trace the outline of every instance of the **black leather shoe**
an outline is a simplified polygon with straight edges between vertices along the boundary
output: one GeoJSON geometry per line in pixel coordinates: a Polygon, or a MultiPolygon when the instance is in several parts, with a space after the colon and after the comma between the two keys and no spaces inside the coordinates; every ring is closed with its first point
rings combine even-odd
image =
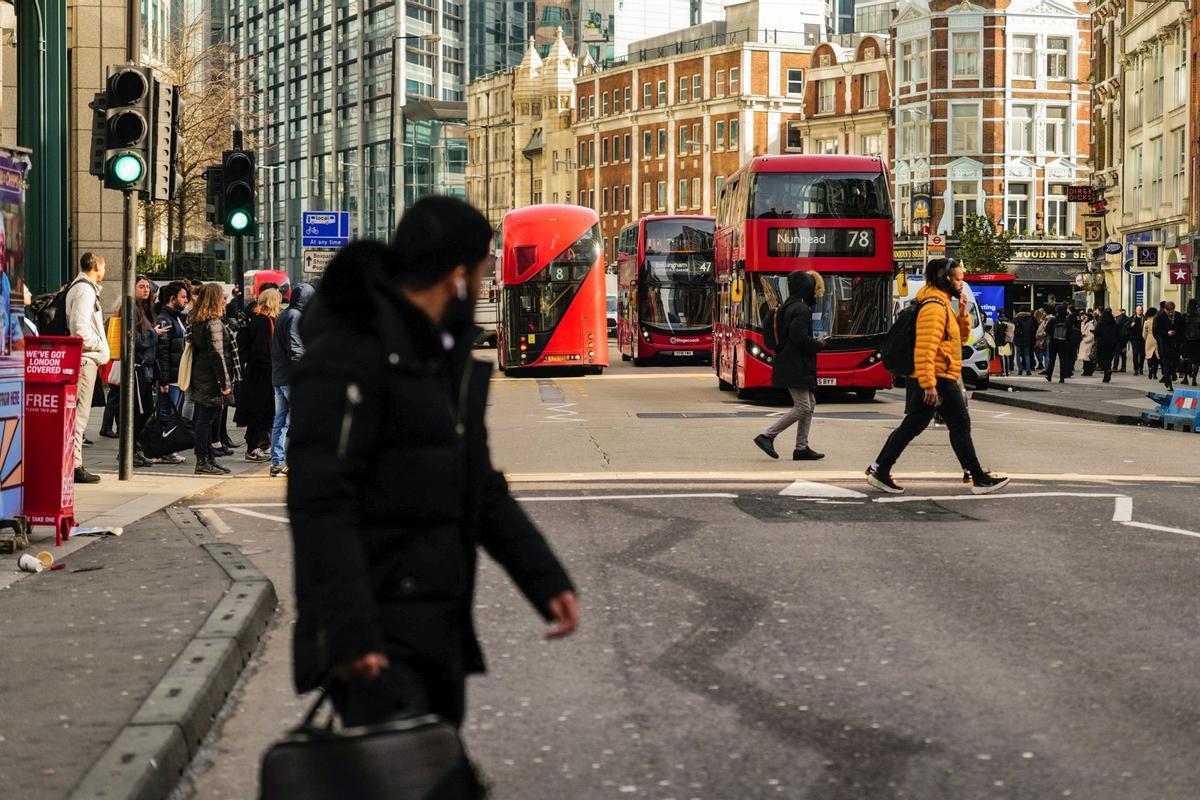
{"type": "Polygon", "coordinates": [[[90,473],[85,467],[77,467],[74,471],[74,482],[77,484],[93,484],[101,481],[100,476],[90,473]]]}
{"type": "Polygon", "coordinates": [[[765,434],[760,434],[754,438],[754,444],[760,448],[765,453],[773,459],[778,459],[779,455],[773,445],[773,439],[765,434]]]}
{"type": "Polygon", "coordinates": [[[825,454],[814,451],[809,446],[802,450],[798,449],[793,451],[792,458],[793,461],[813,461],[823,459],[825,454]]]}
{"type": "Polygon", "coordinates": [[[118,438],[118,434],[116,432],[108,430],[101,430],[99,433],[100,436],[106,438],[118,438]]]}

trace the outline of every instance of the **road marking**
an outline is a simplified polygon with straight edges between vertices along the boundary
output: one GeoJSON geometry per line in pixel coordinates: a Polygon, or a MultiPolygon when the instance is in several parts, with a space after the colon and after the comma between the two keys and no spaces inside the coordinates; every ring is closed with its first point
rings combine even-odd
{"type": "Polygon", "coordinates": [[[806,480],[795,480],[778,494],[785,496],[808,498],[861,498],[868,497],[865,493],[850,489],[806,480]]]}
{"type": "Polygon", "coordinates": [[[220,534],[228,535],[233,533],[233,529],[218,516],[215,511],[208,509],[198,510],[198,514],[205,525],[220,534]]]}
{"type": "Polygon", "coordinates": [[[736,499],[739,495],[731,493],[664,493],[660,494],[597,495],[591,495],[556,497],[515,497],[520,502],[564,502],[610,500],[660,499],[701,498],[713,498],[736,499]]]}
{"type": "Polygon", "coordinates": [[[586,422],[583,418],[579,417],[578,412],[571,410],[575,403],[565,403],[557,405],[547,405],[547,411],[551,414],[543,419],[545,421],[586,422]]]}
{"type": "MultiPolygon", "coordinates": [[[[288,506],[286,502],[271,503],[261,502],[248,502],[246,503],[237,503],[236,506],[242,508],[279,508],[288,506]]],[[[230,504],[200,504],[190,506],[192,510],[211,509],[218,509],[222,510],[234,507],[230,504]]]]}
{"type": "MultiPolygon", "coordinates": [[[[765,470],[668,472],[646,471],[522,473],[512,473],[505,475],[510,483],[551,483],[645,481],[657,480],[670,481],[687,481],[770,482],[789,483],[796,479],[799,470],[765,470]]],[[[1066,482],[1099,483],[1118,485],[1129,483],[1159,483],[1200,485],[1200,477],[1166,476],[1151,474],[1116,476],[1110,474],[1098,475],[1067,473],[1006,473],[1014,480],[1062,483],[1066,482]]],[[[803,471],[806,479],[817,481],[853,481],[865,485],[865,479],[861,470],[803,471]]],[[[961,481],[961,472],[907,472],[895,477],[912,480],[944,480],[961,481]]]]}
{"type": "Polygon", "coordinates": [[[1133,507],[1132,498],[1127,496],[1118,496],[1115,500],[1115,504],[1113,518],[1113,522],[1127,523],[1132,520],[1132,509],[1133,507]]]}
{"type": "Polygon", "coordinates": [[[226,511],[250,517],[284,523],[290,523],[290,518],[281,516],[268,514],[234,506],[230,506],[225,509],[226,511]]]}
{"type": "Polygon", "coordinates": [[[1200,538],[1200,533],[1188,530],[1134,521],[1126,521],[1121,524],[1127,526],[1163,532],[1173,533],[1195,538],[1200,538]]]}

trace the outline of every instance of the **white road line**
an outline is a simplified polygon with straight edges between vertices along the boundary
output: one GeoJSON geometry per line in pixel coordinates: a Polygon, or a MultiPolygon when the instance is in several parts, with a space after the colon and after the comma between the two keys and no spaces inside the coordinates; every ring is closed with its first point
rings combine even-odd
{"type": "Polygon", "coordinates": [[[290,523],[290,519],[287,517],[262,513],[247,509],[234,506],[229,506],[223,510],[245,516],[284,523],[290,523]]]}
{"type": "Polygon", "coordinates": [[[865,493],[842,487],[804,480],[796,480],[782,490],[779,494],[783,496],[810,498],[861,498],[868,497],[865,493]]]}
{"type": "Polygon", "coordinates": [[[233,529],[218,516],[215,511],[208,509],[200,509],[198,514],[205,525],[220,534],[228,535],[233,533],[233,529]]]}
{"type": "Polygon", "coordinates": [[[597,495],[570,496],[560,497],[515,497],[520,502],[564,502],[614,500],[654,499],[705,498],[737,499],[738,495],[731,493],[664,493],[660,494],[597,495]]]}
{"type": "MultiPolygon", "coordinates": [[[[245,503],[237,503],[235,507],[244,508],[279,508],[286,507],[288,503],[282,502],[275,503],[257,502],[249,502],[245,503]]],[[[209,509],[217,509],[222,510],[234,507],[230,504],[200,504],[190,506],[192,510],[209,509]]]]}
{"type": "Polygon", "coordinates": [[[1113,522],[1126,523],[1132,521],[1132,511],[1133,507],[1132,498],[1127,496],[1118,496],[1115,500],[1115,504],[1113,518],[1113,522]]]}
{"type": "MultiPolygon", "coordinates": [[[[507,473],[508,483],[552,483],[646,481],[719,481],[761,483],[767,481],[789,483],[802,473],[807,480],[822,481],[855,481],[865,486],[865,479],[861,470],[835,470],[813,471],[762,469],[764,470],[661,471],[639,470],[596,472],[577,472],[507,473]]],[[[1056,473],[1011,473],[1007,473],[1012,480],[1064,483],[1072,482],[1113,484],[1138,483],[1160,483],[1200,485],[1200,477],[1166,476],[1153,474],[1131,475],[1056,473]]],[[[958,483],[961,479],[961,472],[908,472],[895,476],[903,480],[946,480],[958,483]]]]}
{"type": "Polygon", "coordinates": [[[1150,530],[1177,534],[1195,538],[1200,538],[1200,532],[1199,532],[1147,523],[1132,521],[1126,521],[1121,524],[1129,527],[1133,527],[1150,530]]]}

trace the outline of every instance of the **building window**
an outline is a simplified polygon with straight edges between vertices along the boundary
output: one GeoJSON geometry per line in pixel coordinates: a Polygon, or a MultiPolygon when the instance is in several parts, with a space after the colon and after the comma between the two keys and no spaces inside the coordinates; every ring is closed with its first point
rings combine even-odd
{"type": "Polygon", "coordinates": [[[623,208],[627,211],[629,211],[631,207],[630,202],[630,187],[627,183],[623,188],[623,208]]]}
{"type": "Polygon", "coordinates": [[[882,142],[882,136],[877,134],[870,134],[861,136],[861,154],[867,156],[881,157],[883,155],[882,142]]]}
{"type": "Polygon", "coordinates": [[[601,96],[601,112],[602,116],[607,116],[609,113],[609,92],[605,91],[601,96]]]}
{"type": "Polygon", "coordinates": [[[738,67],[734,67],[729,69],[729,94],[734,95],[740,94],[740,71],[738,67]]]}
{"type": "Polygon", "coordinates": [[[694,102],[699,102],[702,98],[702,77],[699,73],[692,76],[692,87],[691,95],[694,102]]]}
{"type": "Polygon", "coordinates": [[[905,114],[900,128],[898,140],[898,151],[897,155],[902,158],[911,157],[916,153],[916,123],[911,114],[905,114]]]}
{"type": "Polygon", "coordinates": [[[1013,105],[1011,112],[1011,142],[1010,149],[1015,152],[1022,152],[1027,153],[1033,151],[1033,106],[1027,105],[1013,105]]]}
{"type": "Polygon", "coordinates": [[[678,192],[676,200],[676,209],[684,209],[688,207],[688,179],[681,179],[678,183],[678,192]]]}
{"type": "Polygon", "coordinates": [[[1164,92],[1165,74],[1163,52],[1163,45],[1159,42],[1151,51],[1150,63],[1151,79],[1151,88],[1149,118],[1153,119],[1162,115],[1164,106],[1164,92]]]}
{"type": "Polygon", "coordinates": [[[666,210],[667,198],[666,181],[657,181],[657,210],[666,210]]]}
{"type": "Polygon", "coordinates": [[[587,105],[587,98],[583,96],[580,96],[579,101],[579,114],[581,119],[586,119],[587,105]]]}
{"type": "Polygon", "coordinates": [[[1014,183],[1009,185],[1009,197],[1007,201],[1005,224],[1007,230],[1018,235],[1026,233],[1029,229],[1029,191],[1030,185],[1026,183],[1014,183]]]}
{"type": "Polygon", "coordinates": [[[688,103],[689,85],[689,78],[685,76],[679,79],[679,85],[677,101],[679,103],[688,103]]]}
{"type": "Polygon", "coordinates": [[[952,198],[953,218],[952,223],[955,230],[964,226],[967,219],[976,216],[978,212],[978,190],[976,181],[953,181],[952,186],[952,198]]]}
{"type": "Polygon", "coordinates": [[[1032,35],[1014,35],[1012,53],[1013,61],[1012,76],[1031,79],[1035,77],[1034,56],[1036,37],[1032,35]]]}
{"type": "Polygon", "coordinates": [[[609,214],[609,190],[605,187],[601,192],[601,214],[609,214]]]}
{"type": "Polygon", "coordinates": [[[953,33],[953,73],[955,78],[979,78],[979,44],[980,34],[976,32],[953,33]]]}
{"type": "Polygon", "coordinates": [[[628,162],[632,158],[631,143],[631,133],[624,133],[624,146],[623,151],[624,161],[628,162]]]}
{"type": "Polygon", "coordinates": [[[715,90],[714,94],[717,96],[725,96],[725,70],[716,70],[715,83],[715,90]]]}
{"type": "Polygon", "coordinates": [[[818,113],[833,113],[836,109],[836,91],[837,79],[828,79],[819,81],[818,113]]]}
{"type": "Polygon", "coordinates": [[[1186,169],[1188,155],[1184,130],[1181,126],[1172,132],[1172,150],[1174,167],[1172,171],[1172,193],[1174,212],[1178,214],[1183,212],[1186,208],[1185,203],[1187,198],[1186,169]]]}
{"type": "Polygon", "coordinates": [[[624,88],[624,111],[628,112],[631,108],[631,87],[628,86],[624,88]]]}
{"type": "Polygon", "coordinates": [[[691,193],[692,207],[697,208],[701,208],[700,178],[694,176],[691,180],[691,193]]]}
{"type": "Polygon", "coordinates": [[[587,152],[586,142],[581,141],[578,146],[579,150],[578,165],[580,169],[584,168],[587,164],[586,156],[587,152]]]}
{"type": "Polygon", "coordinates": [[[652,154],[652,131],[648,130],[642,131],[643,139],[642,159],[647,160],[651,158],[652,154]]]}
{"type": "Polygon", "coordinates": [[[1174,100],[1175,106],[1180,106],[1186,103],[1189,98],[1187,61],[1187,47],[1186,28],[1182,25],[1178,30],[1174,46],[1175,59],[1174,68],[1174,100]]]}
{"type": "Polygon", "coordinates": [[[1129,163],[1132,178],[1130,182],[1133,187],[1133,214],[1139,214],[1142,208],[1142,192],[1144,183],[1143,164],[1143,154],[1142,145],[1138,144],[1131,148],[1129,163]]]}
{"type": "Polygon", "coordinates": [[[726,124],[724,120],[717,120],[714,124],[714,141],[713,146],[714,150],[719,151],[724,150],[725,144],[725,130],[726,124]]]}
{"type": "Polygon", "coordinates": [[[927,43],[923,40],[914,40],[901,45],[901,71],[903,83],[911,83],[924,81],[926,73],[925,69],[927,49],[927,43]]]}
{"type": "Polygon", "coordinates": [[[1046,149],[1047,153],[1067,153],[1067,146],[1066,126],[1068,109],[1063,107],[1048,107],[1045,112],[1046,149]]]}
{"type": "Polygon", "coordinates": [[[622,140],[620,135],[614,135],[612,141],[612,163],[619,163],[622,159],[622,140]]]}
{"type": "Polygon", "coordinates": [[[804,90],[804,69],[788,69],[786,74],[787,76],[787,94],[795,96],[802,95],[804,90]]]}
{"type": "Polygon", "coordinates": [[[912,228],[911,212],[912,186],[908,184],[898,186],[898,200],[896,213],[899,215],[897,222],[900,232],[905,233],[911,232],[912,228]]]}
{"type": "Polygon", "coordinates": [[[1150,159],[1151,179],[1150,208],[1152,213],[1157,213],[1162,202],[1162,194],[1164,175],[1163,137],[1159,136],[1150,140],[1150,159]]]}
{"type": "Polygon", "coordinates": [[[589,98],[589,112],[588,110],[589,117],[596,117],[596,96],[592,94],[589,98]]]}
{"type": "Polygon", "coordinates": [[[840,138],[834,137],[829,138],[818,139],[816,143],[816,149],[817,153],[826,155],[839,154],[840,138]]]}
{"type": "Polygon", "coordinates": [[[1066,37],[1046,37],[1046,77],[1053,79],[1066,79],[1069,75],[1069,59],[1070,39],[1066,37]]]}
{"type": "Polygon", "coordinates": [[[666,105],[667,99],[667,95],[666,80],[659,80],[657,83],[657,106],[662,106],[666,105]]]}
{"type": "Polygon", "coordinates": [[[731,150],[737,149],[739,145],[740,124],[738,119],[730,119],[728,123],[728,148],[731,150]]]}
{"type": "Polygon", "coordinates": [[[790,120],[787,122],[786,137],[786,150],[793,152],[803,152],[803,141],[802,122],[798,120],[790,120]]]}
{"type": "Polygon", "coordinates": [[[690,141],[692,154],[696,154],[700,153],[702,145],[701,123],[692,123],[690,141]]]}
{"type": "Polygon", "coordinates": [[[951,106],[951,152],[957,154],[978,154],[980,150],[980,120],[979,105],[974,103],[967,104],[955,104],[951,106]]]}
{"type": "Polygon", "coordinates": [[[689,127],[686,125],[681,125],[678,129],[678,154],[683,155],[687,153],[688,149],[689,127]]]}
{"type": "Polygon", "coordinates": [[[725,177],[719,175],[714,178],[714,204],[719,203],[720,199],[720,195],[725,182],[725,177]]]}
{"type": "Polygon", "coordinates": [[[1047,199],[1047,217],[1046,221],[1048,234],[1052,236],[1063,237],[1069,236],[1068,221],[1067,184],[1050,184],[1047,199]]]}
{"type": "Polygon", "coordinates": [[[609,162],[609,139],[606,137],[601,140],[601,165],[607,165],[609,162]]]}
{"type": "Polygon", "coordinates": [[[863,108],[870,109],[879,107],[879,96],[880,78],[879,73],[871,73],[863,76],[863,89],[862,102],[863,108]]]}
{"type": "Polygon", "coordinates": [[[651,186],[650,182],[643,182],[642,187],[641,211],[644,212],[649,211],[651,203],[651,186]]]}
{"type": "Polygon", "coordinates": [[[557,174],[558,172],[559,159],[558,156],[559,154],[557,150],[553,150],[553,155],[551,167],[552,174],[557,174]]]}
{"type": "Polygon", "coordinates": [[[666,128],[659,128],[657,131],[657,154],[659,158],[663,158],[666,156],[667,144],[667,132],[666,128]]]}
{"type": "Polygon", "coordinates": [[[648,82],[643,84],[643,96],[642,107],[647,108],[651,106],[652,100],[652,84],[648,82]]]}

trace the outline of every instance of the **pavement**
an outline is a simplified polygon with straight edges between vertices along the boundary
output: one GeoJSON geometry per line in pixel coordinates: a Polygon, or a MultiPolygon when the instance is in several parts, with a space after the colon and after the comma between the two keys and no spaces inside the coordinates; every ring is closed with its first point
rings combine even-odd
{"type": "MultiPolygon", "coordinates": [[[[1165,392],[1165,387],[1159,381],[1152,381],[1143,376],[1135,376],[1130,372],[1113,374],[1111,383],[1102,383],[1103,373],[1097,372],[1091,376],[1083,377],[1081,365],[1074,376],[1059,384],[1057,375],[1052,382],[1039,375],[1028,377],[1012,376],[1001,378],[993,376],[988,389],[973,392],[972,397],[976,400],[1075,418],[1120,425],[1145,425],[1140,412],[1153,410],[1158,406],[1146,396],[1148,392],[1165,392]]],[[[1176,388],[1183,388],[1183,384],[1177,381],[1176,388]]]]}
{"type": "MultiPolygon", "coordinates": [[[[52,528],[34,528],[31,551],[49,550],[64,569],[33,574],[16,571],[17,555],[4,555],[0,572],[0,638],[7,643],[0,655],[0,787],[0,795],[27,798],[94,797],[123,798],[162,796],[174,785],[247,660],[275,604],[271,585],[235,569],[238,555],[221,553],[220,543],[191,515],[161,511],[184,497],[199,496],[231,479],[193,476],[193,459],[182,465],[159,465],[135,470],[132,481],[116,480],[116,440],[98,437],[98,413],[89,435],[97,444],[85,450],[85,462],[103,481],[76,488],[76,511],[80,526],[123,526],[122,536],[74,537],[56,549],[52,528]]],[[[235,476],[263,472],[262,465],[227,458],[235,476]]]]}

